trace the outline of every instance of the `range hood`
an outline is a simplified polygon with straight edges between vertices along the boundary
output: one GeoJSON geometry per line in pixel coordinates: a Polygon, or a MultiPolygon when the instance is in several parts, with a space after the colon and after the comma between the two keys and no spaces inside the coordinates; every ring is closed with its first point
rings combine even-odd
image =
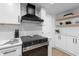
{"type": "Polygon", "coordinates": [[[33,5],[29,3],[28,3],[26,7],[26,10],[27,14],[21,17],[21,22],[26,21],[34,21],[37,22],[35,21],[40,22],[44,22],[42,21],[44,20],[39,17],[35,15],[35,5],[33,5]]]}

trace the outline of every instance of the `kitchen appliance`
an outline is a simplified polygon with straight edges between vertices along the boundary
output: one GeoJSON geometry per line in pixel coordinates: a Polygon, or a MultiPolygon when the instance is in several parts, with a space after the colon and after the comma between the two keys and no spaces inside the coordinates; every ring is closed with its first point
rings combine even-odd
{"type": "Polygon", "coordinates": [[[22,54],[22,42],[20,38],[15,38],[13,39],[12,39],[4,44],[2,45],[0,45],[0,55],[7,56],[21,56],[22,54]]]}
{"type": "Polygon", "coordinates": [[[40,36],[41,35],[35,35],[33,36],[23,36],[21,37],[23,45],[22,46],[23,53],[28,51],[34,49],[47,45],[48,45],[48,38],[40,36]]]}
{"type": "Polygon", "coordinates": [[[43,22],[43,21],[44,20],[39,17],[35,15],[35,9],[36,9],[35,5],[28,3],[26,7],[26,12],[27,14],[21,17],[21,22],[25,22],[27,20],[28,21],[32,21],[43,22]]]}
{"type": "Polygon", "coordinates": [[[19,38],[19,29],[15,29],[15,33],[14,38],[19,38]]]}

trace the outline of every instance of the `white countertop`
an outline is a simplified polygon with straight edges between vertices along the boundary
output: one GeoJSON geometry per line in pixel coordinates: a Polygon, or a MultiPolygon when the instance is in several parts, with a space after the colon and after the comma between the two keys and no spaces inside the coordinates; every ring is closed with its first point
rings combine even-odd
{"type": "Polygon", "coordinates": [[[68,34],[64,34],[60,33],[61,34],[55,34],[57,35],[61,36],[60,35],[64,36],[68,36],[72,37],[79,38],[79,36],[76,36],[72,34],[73,35],[68,34]]]}
{"type": "MultiPolygon", "coordinates": [[[[0,45],[0,50],[6,48],[15,46],[20,45],[22,45],[22,42],[20,38],[18,38],[16,39],[20,42],[13,44],[6,44],[0,45]]],[[[1,42],[5,43],[2,41],[1,41],[1,42]]]]}

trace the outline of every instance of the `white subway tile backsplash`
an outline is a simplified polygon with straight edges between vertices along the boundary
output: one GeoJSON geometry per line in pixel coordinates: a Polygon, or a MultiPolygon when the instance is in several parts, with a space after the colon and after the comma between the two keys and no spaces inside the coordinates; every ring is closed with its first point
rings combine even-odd
{"type": "Polygon", "coordinates": [[[69,35],[79,37],[79,27],[73,27],[69,28],[70,27],[66,28],[62,28],[60,29],[62,34],[67,35],[69,35]]]}
{"type": "Polygon", "coordinates": [[[0,25],[0,40],[5,39],[7,40],[15,37],[14,36],[15,29],[19,29],[20,30],[19,33],[20,31],[20,36],[23,36],[32,35],[30,36],[38,34],[41,35],[42,33],[42,27],[35,24],[29,24],[27,23],[23,25],[0,25]]]}

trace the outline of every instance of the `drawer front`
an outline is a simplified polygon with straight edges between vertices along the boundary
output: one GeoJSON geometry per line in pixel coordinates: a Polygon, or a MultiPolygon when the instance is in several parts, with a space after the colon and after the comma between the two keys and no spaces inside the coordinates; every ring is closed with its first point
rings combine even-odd
{"type": "Polygon", "coordinates": [[[0,53],[5,56],[17,56],[22,55],[21,52],[22,48],[21,50],[22,47],[20,46],[16,46],[18,47],[13,47],[0,50],[0,53]]]}

